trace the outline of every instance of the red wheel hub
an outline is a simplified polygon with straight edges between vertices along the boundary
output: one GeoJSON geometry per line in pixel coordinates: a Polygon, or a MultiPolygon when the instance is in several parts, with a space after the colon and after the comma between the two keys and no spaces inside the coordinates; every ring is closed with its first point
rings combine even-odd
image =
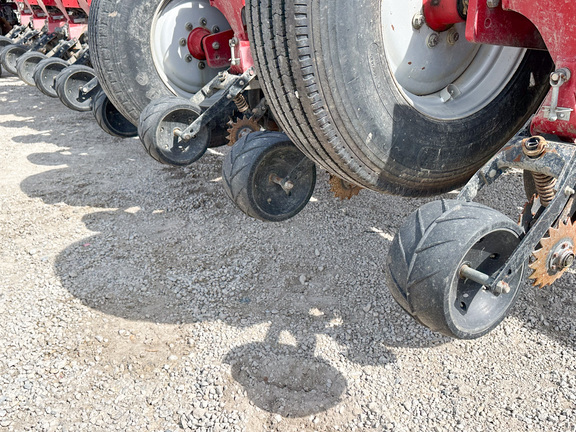
{"type": "Polygon", "coordinates": [[[203,39],[211,34],[209,30],[203,27],[197,27],[191,31],[188,37],[187,43],[188,49],[191,55],[195,58],[199,60],[206,60],[206,54],[203,48],[202,43],[203,39]]]}

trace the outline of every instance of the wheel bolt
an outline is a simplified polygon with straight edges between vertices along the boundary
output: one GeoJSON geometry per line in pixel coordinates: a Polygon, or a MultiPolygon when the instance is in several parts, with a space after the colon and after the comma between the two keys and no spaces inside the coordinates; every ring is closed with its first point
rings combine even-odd
{"type": "Polygon", "coordinates": [[[219,33],[220,31],[220,30],[219,26],[214,26],[212,29],[212,33],[219,33]]]}
{"type": "Polygon", "coordinates": [[[415,14],[412,21],[412,25],[415,30],[420,30],[418,29],[422,28],[425,23],[425,18],[423,14],[419,13],[415,14]]]}
{"type": "Polygon", "coordinates": [[[186,46],[187,42],[185,38],[181,38],[179,41],[180,46],[186,46]]]}
{"type": "Polygon", "coordinates": [[[199,20],[201,26],[205,27],[207,24],[207,19],[205,18],[201,18],[200,21],[199,20]]]}
{"type": "Polygon", "coordinates": [[[200,70],[205,69],[206,65],[205,62],[201,61],[198,63],[198,67],[200,70]]]}
{"type": "Polygon", "coordinates": [[[190,32],[191,31],[192,31],[194,27],[192,23],[189,22],[185,24],[185,26],[186,30],[190,32]]]}
{"type": "Polygon", "coordinates": [[[431,34],[430,34],[427,40],[427,45],[429,48],[433,48],[436,47],[439,43],[440,38],[438,34],[437,33],[433,33],[431,34]]]}
{"type": "Polygon", "coordinates": [[[188,54],[184,57],[184,58],[187,63],[188,61],[188,63],[193,61],[193,59],[192,55],[188,54]]]}
{"type": "Polygon", "coordinates": [[[448,34],[447,39],[448,44],[453,45],[455,45],[459,38],[460,37],[458,32],[454,31],[450,31],[448,34]]]}

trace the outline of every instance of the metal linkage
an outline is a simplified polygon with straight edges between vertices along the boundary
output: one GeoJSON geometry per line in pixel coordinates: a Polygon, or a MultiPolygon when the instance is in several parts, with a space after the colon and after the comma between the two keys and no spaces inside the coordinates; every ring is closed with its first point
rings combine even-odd
{"type": "Polygon", "coordinates": [[[555,179],[554,192],[546,208],[541,209],[540,213],[527,230],[518,246],[497,274],[491,278],[487,275],[464,275],[475,281],[479,281],[494,293],[503,292],[502,289],[514,275],[517,269],[523,265],[526,259],[534,250],[540,241],[562,214],[562,217],[571,217],[575,207],[569,205],[569,201],[574,199],[576,184],[576,146],[566,143],[547,141],[540,137],[523,138],[517,135],[507,146],[491,159],[468,183],[462,190],[457,199],[464,201],[472,201],[483,186],[491,184],[506,171],[513,168],[525,170],[555,179]],[[535,146],[544,147],[535,152],[535,146]]]}
{"type": "Polygon", "coordinates": [[[219,74],[191,98],[191,102],[199,106],[207,99],[214,96],[216,99],[196,120],[183,131],[177,130],[174,131],[175,135],[186,141],[194,138],[199,132],[201,128],[208,125],[211,121],[222,118],[226,115],[231,113],[235,108],[234,100],[247,88],[250,83],[256,76],[254,69],[251,68],[241,75],[235,75],[225,72],[219,74]]]}

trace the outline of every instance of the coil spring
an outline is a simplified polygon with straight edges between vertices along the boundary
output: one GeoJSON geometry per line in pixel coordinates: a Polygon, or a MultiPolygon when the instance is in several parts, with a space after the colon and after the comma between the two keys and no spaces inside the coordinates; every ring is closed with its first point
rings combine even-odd
{"type": "Polygon", "coordinates": [[[543,207],[547,207],[554,197],[555,193],[554,187],[556,183],[556,178],[542,174],[538,173],[532,173],[534,180],[536,189],[538,194],[540,198],[540,202],[543,207]]]}
{"type": "Polygon", "coordinates": [[[244,113],[248,111],[250,109],[248,104],[246,100],[242,94],[238,94],[233,100],[236,105],[239,112],[244,113]]]}

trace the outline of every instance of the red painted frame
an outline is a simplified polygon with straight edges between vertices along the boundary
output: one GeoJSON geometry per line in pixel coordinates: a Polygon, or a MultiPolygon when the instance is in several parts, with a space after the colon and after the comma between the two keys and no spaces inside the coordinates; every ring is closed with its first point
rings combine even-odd
{"type": "MultiPolygon", "coordinates": [[[[534,134],[553,134],[569,140],[576,141],[576,36],[576,0],[502,0],[494,7],[488,7],[486,0],[469,0],[466,22],[466,37],[470,42],[507,46],[548,50],[557,69],[566,68],[571,72],[571,77],[559,89],[557,107],[572,109],[570,119],[549,119],[544,108],[552,106],[552,89],[532,121],[531,129],[534,134]]],[[[437,31],[443,31],[451,23],[461,22],[462,18],[455,15],[457,0],[423,0],[424,13],[428,24],[437,31]]]]}

